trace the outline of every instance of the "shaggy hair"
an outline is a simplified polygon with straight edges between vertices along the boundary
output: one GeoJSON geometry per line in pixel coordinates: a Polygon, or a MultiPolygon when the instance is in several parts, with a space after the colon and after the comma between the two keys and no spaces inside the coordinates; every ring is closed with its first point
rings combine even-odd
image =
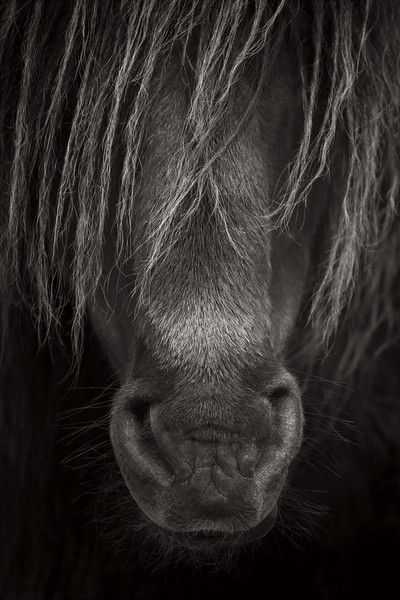
{"type": "Polygon", "coordinates": [[[74,311],[72,333],[75,352],[79,355],[85,304],[100,283],[104,235],[113,178],[119,180],[114,229],[117,246],[115,261],[121,265],[134,253],[132,233],[140,166],[140,149],[144,137],[155,75],[165,74],[171,55],[178,55],[190,90],[190,105],[182,125],[187,135],[172,189],[147,226],[148,259],[138,272],[138,286],[141,298],[154,272],[197,211],[205,194],[210,198],[221,232],[234,244],[229,221],[213,178],[214,162],[232,141],[236,130],[222,136],[217,127],[229,112],[232,88],[251,60],[255,95],[241,121],[242,125],[252,110],[275,57],[288,42],[298,55],[303,88],[304,127],[301,142],[272,210],[264,218],[261,226],[286,228],[297,204],[306,203],[309,191],[318,178],[328,177],[332,152],[337,143],[340,181],[339,213],[329,252],[315,287],[309,312],[317,338],[327,341],[335,332],[344,307],[360,319],[359,336],[353,322],[353,335],[344,354],[345,369],[354,370],[368,350],[377,327],[384,332],[382,344],[393,335],[395,312],[392,290],[396,272],[388,256],[399,254],[400,240],[393,228],[399,189],[400,9],[398,0],[330,0],[302,3],[298,0],[174,0],[100,1],[2,0],[0,10],[0,151],[0,283],[3,348],[10,305],[26,304],[39,323],[44,323],[47,332],[59,321],[66,297],[60,289],[62,271],[70,268],[74,311]]]}
{"type": "MultiPolygon", "coordinates": [[[[89,335],[79,380],[83,389],[71,390],[66,376],[69,358],[69,321],[74,357],[80,358],[86,303],[102,283],[103,245],[111,219],[116,247],[115,263],[123,269],[143,240],[132,239],[141,173],[140,157],[153,102],[170,69],[170,61],[179,64],[190,102],[182,124],[187,142],[174,164],[180,165],[146,226],[147,260],[137,271],[138,298],[144,302],[155,272],[207,199],[215,216],[213,224],[231,244],[240,244],[217,184],[215,164],[256,107],[276,58],[288,47],[297,58],[302,82],[304,120],[300,146],[259,224],[268,231],[276,226],[290,232],[290,217],[305,206],[313,185],[329,185],[333,210],[324,216],[329,252],[322,254],[320,240],[316,240],[320,264],[303,312],[308,325],[293,339],[300,348],[290,368],[300,380],[309,365],[310,379],[303,382],[306,428],[302,450],[292,472],[299,472],[300,486],[292,481],[281,502],[278,526],[286,537],[306,536],[321,519],[321,495],[330,510],[330,488],[317,469],[336,472],[339,459],[342,471],[332,486],[340,501],[331,527],[336,536],[327,553],[320,545],[307,555],[312,579],[320,582],[320,597],[359,594],[366,570],[379,575],[379,592],[391,581],[369,560],[394,554],[383,537],[362,537],[357,550],[362,572],[354,588],[347,588],[343,565],[355,570],[354,549],[340,533],[340,522],[359,528],[371,514],[382,530],[392,527],[392,506],[397,509],[398,405],[395,353],[386,351],[397,335],[399,302],[396,258],[400,256],[397,208],[399,198],[400,0],[0,0],[0,366],[4,354],[10,361],[0,373],[3,497],[4,575],[10,570],[10,590],[24,590],[24,597],[93,597],[132,597],[132,576],[123,560],[114,562],[109,546],[139,547],[141,530],[154,539],[158,554],[170,555],[168,538],[140,523],[132,525],[133,500],[119,472],[110,441],[108,422],[112,395],[119,389],[98,357],[98,343],[89,335]],[[240,120],[230,127],[236,84],[244,74],[253,98],[240,120]],[[30,317],[46,342],[61,323],[57,359],[52,365],[47,346],[39,353],[30,317]],[[358,387],[347,404],[348,380],[365,379],[365,372],[376,378],[376,386],[358,387]],[[319,577],[333,563],[334,587],[343,578],[343,587],[327,589],[328,577],[319,577]],[[99,521],[107,538],[107,552],[97,551],[99,521]],[[304,491],[303,464],[317,476],[304,491]],[[348,433],[351,453],[335,452],[348,433]],[[319,361],[333,340],[340,351],[319,361]],[[61,287],[68,270],[71,286],[67,291],[61,287]],[[83,505],[87,513],[76,519],[83,505]]],[[[269,568],[268,580],[279,580],[279,595],[287,579],[297,593],[303,579],[286,577],[292,566],[286,556],[282,569],[269,568]]],[[[265,558],[258,566],[251,559],[250,578],[265,584],[265,558]]],[[[303,551],[299,566],[306,568],[303,551]]]]}

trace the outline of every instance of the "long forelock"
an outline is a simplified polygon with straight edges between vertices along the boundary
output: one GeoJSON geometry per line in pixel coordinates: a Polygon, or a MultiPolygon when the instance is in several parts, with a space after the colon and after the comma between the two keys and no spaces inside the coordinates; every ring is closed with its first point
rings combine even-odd
{"type": "Polygon", "coordinates": [[[396,0],[385,2],[311,2],[304,15],[297,1],[238,0],[234,2],[194,1],[95,2],[86,0],[64,3],[10,1],[2,4],[0,16],[0,53],[2,84],[0,101],[1,129],[1,277],[3,324],[7,321],[6,307],[16,299],[27,295],[27,273],[35,316],[49,327],[60,318],[64,300],[57,286],[66,263],[71,223],[75,221],[70,272],[74,305],[73,340],[78,353],[85,305],[101,281],[103,242],[117,155],[122,159],[115,219],[118,261],[121,265],[133,252],[131,236],[140,171],[140,151],[145,135],[155,74],[165,73],[172,55],[178,53],[182,67],[190,82],[190,104],[183,124],[188,140],[179,162],[174,193],[163,200],[163,207],[154,217],[149,238],[150,255],[138,274],[141,288],[151,285],[151,276],[199,209],[206,191],[221,231],[233,243],[229,222],[213,178],[214,162],[223,154],[254,107],[272,60],[289,40],[297,52],[303,84],[304,129],[300,146],[273,214],[265,214],[265,222],[285,228],[297,204],[305,202],[312,185],[322,177],[335,189],[330,161],[336,146],[341,151],[335,175],[340,172],[343,195],[331,249],[314,293],[311,316],[320,337],[327,339],[335,332],[344,306],[351,305],[362,313],[366,302],[379,301],[388,323],[393,321],[394,307],[384,299],[396,276],[388,261],[375,259],[384,246],[398,252],[393,222],[399,194],[399,129],[400,78],[397,53],[400,46],[400,12],[396,0]],[[258,64],[253,98],[238,127],[220,139],[215,133],[229,113],[232,90],[252,58],[258,64]],[[366,269],[369,273],[364,294],[357,276],[366,269]],[[317,116],[322,126],[315,131],[317,116]]]}

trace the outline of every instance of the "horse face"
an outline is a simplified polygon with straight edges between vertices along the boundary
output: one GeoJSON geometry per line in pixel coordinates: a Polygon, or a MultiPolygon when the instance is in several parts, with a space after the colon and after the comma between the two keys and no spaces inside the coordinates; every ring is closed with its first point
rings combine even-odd
{"type": "MultiPolygon", "coordinates": [[[[185,201],[175,217],[185,225],[173,229],[169,249],[152,271],[150,286],[143,288],[138,302],[136,275],[149,258],[154,223],[169,211],[168,197],[173,202],[182,151],[188,141],[182,123],[188,107],[187,92],[176,67],[155,91],[146,137],[141,152],[140,187],[133,235],[135,251],[131,264],[118,271],[113,265],[114,246],[111,233],[106,241],[104,271],[108,276],[88,310],[93,325],[120,379],[121,387],[114,400],[111,419],[111,437],[116,457],[130,492],[144,513],[164,530],[230,535],[232,540],[243,541],[265,534],[274,524],[277,503],[290,464],[299,449],[302,435],[302,409],[298,385],[283,363],[289,337],[293,331],[310,266],[310,253],[318,219],[318,209],[300,216],[301,228],[292,222],[291,236],[273,229],[266,217],[273,207],[274,198],[298,143],[302,117],[300,91],[292,61],[277,64],[257,105],[233,141],[214,162],[209,183],[189,219],[185,220],[185,201]]],[[[235,130],[251,96],[251,80],[243,76],[235,87],[226,123],[220,125],[221,132],[235,130]]]]}

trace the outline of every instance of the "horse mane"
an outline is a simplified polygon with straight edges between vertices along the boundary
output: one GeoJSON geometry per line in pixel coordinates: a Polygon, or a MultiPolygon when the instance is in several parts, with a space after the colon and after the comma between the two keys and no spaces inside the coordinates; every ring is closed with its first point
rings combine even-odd
{"type": "Polygon", "coordinates": [[[400,6],[397,0],[357,2],[353,0],[315,0],[304,7],[298,0],[172,1],[105,2],[86,0],[66,2],[6,0],[0,6],[0,155],[0,297],[4,349],[10,308],[15,305],[26,307],[47,333],[59,322],[66,300],[60,284],[70,250],[73,313],[72,336],[75,353],[79,355],[86,302],[100,283],[104,234],[113,177],[120,181],[114,228],[117,245],[116,262],[121,266],[133,253],[130,240],[135,212],[135,196],[140,176],[140,149],[144,138],[154,76],[165,71],[172,54],[177,52],[190,89],[190,105],[182,126],[189,136],[187,146],[179,159],[172,192],[162,199],[164,209],[154,213],[148,228],[149,258],[137,274],[141,291],[151,283],[151,277],[200,206],[201,200],[207,193],[222,234],[232,241],[229,219],[215,184],[213,165],[234,138],[236,130],[218,138],[216,131],[229,113],[232,88],[251,60],[255,66],[253,99],[239,126],[244,122],[256,102],[272,62],[288,40],[298,56],[303,87],[304,126],[301,142],[287,175],[287,182],[263,221],[263,226],[286,228],[298,204],[306,203],[311,188],[321,178],[342,190],[330,250],[314,288],[309,312],[315,345],[331,339],[346,314],[353,329],[343,353],[343,370],[356,371],[378,330],[383,345],[393,338],[397,309],[393,291],[397,269],[390,257],[399,256],[400,236],[396,235],[396,206],[399,200],[400,6]],[[122,158],[120,172],[116,173],[116,157],[122,158]],[[333,152],[335,168],[330,167],[333,152]],[[71,223],[75,224],[72,240],[71,223]]]}

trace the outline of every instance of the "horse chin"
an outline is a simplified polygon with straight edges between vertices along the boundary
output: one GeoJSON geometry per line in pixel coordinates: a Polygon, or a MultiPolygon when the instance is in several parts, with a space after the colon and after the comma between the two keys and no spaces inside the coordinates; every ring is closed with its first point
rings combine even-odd
{"type": "Polygon", "coordinates": [[[273,529],[277,518],[277,505],[275,505],[269,513],[257,525],[250,529],[231,533],[227,532],[210,530],[186,531],[175,531],[161,527],[153,522],[147,521],[146,528],[151,537],[156,543],[157,549],[167,550],[168,554],[175,551],[179,554],[183,551],[186,557],[196,558],[203,560],[206,558],[228,558],[244,546],[259,541],[273,529]]]}

